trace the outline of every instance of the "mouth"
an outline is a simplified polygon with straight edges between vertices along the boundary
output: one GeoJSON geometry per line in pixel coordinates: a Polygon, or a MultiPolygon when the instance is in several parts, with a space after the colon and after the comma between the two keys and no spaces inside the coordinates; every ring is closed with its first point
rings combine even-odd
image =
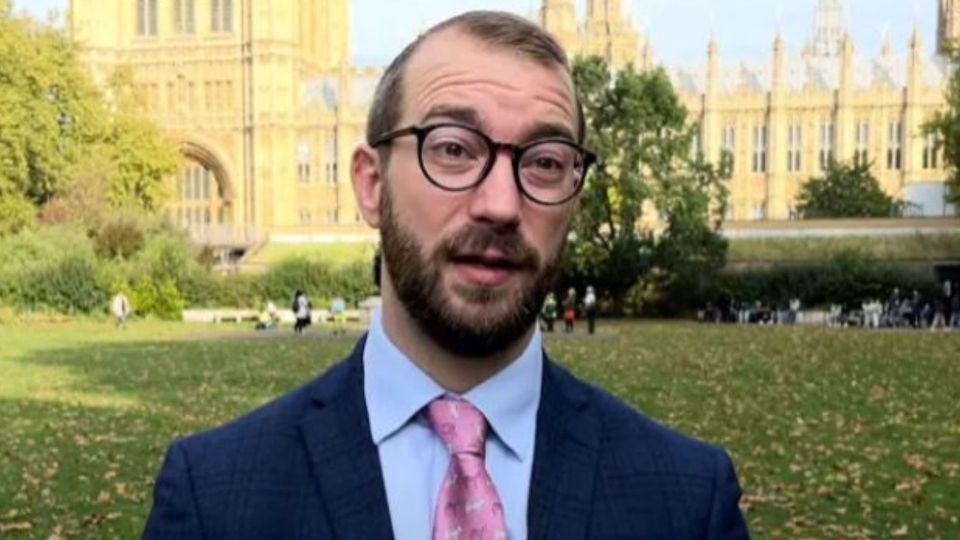
{"type": "Polygon", "coordinates": [[[494,287],[502,285],[508,281],[516,274],[525,269],[525,265],[520,261],[511,258],[495,250],[488,250],[480,253],[469,253],[455,254],[449,258],[450,262],[462,277],[468,281],[481,286],[494,287]]]}

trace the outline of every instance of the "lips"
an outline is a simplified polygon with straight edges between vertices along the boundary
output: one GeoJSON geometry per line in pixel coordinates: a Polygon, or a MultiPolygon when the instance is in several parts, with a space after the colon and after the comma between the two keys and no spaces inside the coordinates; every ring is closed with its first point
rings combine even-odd
{"type": "Polygon", "coordinates": [[[498,253],[487,251],[482,253],[471,253],[457,254],[450,257],[450,261],[462,276],[472,283],[484,286],[494,286],[503,285],[517,272],[524,268],[523,262],[510,258],[498,253]]]}

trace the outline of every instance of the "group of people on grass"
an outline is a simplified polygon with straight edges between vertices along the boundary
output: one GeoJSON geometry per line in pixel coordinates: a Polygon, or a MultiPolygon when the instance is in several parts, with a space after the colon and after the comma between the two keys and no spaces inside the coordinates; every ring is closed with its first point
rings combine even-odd
{"type": "MultiPolygon", "coordinates": [[[[924,295],[915,290],[908,294],[895,287],[884,301],[878,298],[869,298],[853,304],[831,303],[826,314],[825,325],[832,327],[902,328],[960,329],[960,286],[946,279],[935,293],[924,295]]],[[[743,324],[796,324],[800,316],[801,302],[799,298],[792,298],[786,302],[772,303],[740,300],[730,295],[721,295],[716,302],[709,303],[700,315],[700,320],[719,323],[724,322],[743,324]]]]}
{"type": "Polygon", "coordinates": [[[562,308],[562,317],[564,324],[564,333],[573,333],[578,312],[587,320],[588,334],[594,334],[596,325],[597,299],[593,286],[587,286],[582,303],[578,303],[577,292],[574,287],[569,288],[561,305],[558,304],[555,294],[551,292],[547,296],[542,307],[540,317],[542,331],[553,332],[554,324],[560,313],[559,308],[562,308]]]}
{"type": "MultiPolygon", "coordinates": [[[[294,332],[299,335],[304,333],[307,327],[311,325],[313,320],[313,305],[306,293],[302,290],[297,290],[294,294],[291,306],[291,310],[294,316],[294,332]]],[[[334,323],[333,331],[334,335],[345,334],[346,314],[346,300],[338,296],[331,301],[329,311],[334,323]]],[[[256,329],[261,330],[267,330],[275,328],[279,325],[280,319],[275,305],[272,301],[266,303],[266,308],[261,314],[256,329]]]]}

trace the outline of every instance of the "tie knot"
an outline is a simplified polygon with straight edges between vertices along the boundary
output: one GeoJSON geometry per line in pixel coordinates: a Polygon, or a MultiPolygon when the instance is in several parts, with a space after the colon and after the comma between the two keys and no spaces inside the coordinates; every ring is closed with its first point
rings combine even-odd
{"type": "Polygon", "coordinates": [[[461,399],[445,396],[432,401],[427,407],[426,416],[433,429],[448,447],[451,454],[472,454],[482,457],[484,453],[484,446],[487,426],[486,421],[481,412],[470,403],[461,399]]]}

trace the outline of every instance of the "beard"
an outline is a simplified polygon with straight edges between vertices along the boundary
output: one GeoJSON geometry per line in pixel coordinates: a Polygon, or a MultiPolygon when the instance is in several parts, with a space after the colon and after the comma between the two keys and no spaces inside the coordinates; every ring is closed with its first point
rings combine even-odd
{"type": "Polygon", "coordinates": [[[380,206],[382,252],[387,272],[400,302],[420,330],[450,354],[470,358],[486,358],[504,350],[522,338],[536,321],[542,304],[557,276],[563,245],[551,259],[543,261],[538,252],[523,239],[516,227],[471,223],[440,241],[432,253],[426,255],[415,235],[401,224],[387,184],[383,190],[380,206]],[[497,287],[478,284],[455,284],[450,292],[445,288],[442,270],[446,265],[482,252],[487,249],[496,249],[514,274],[507,286],[497,287]]]}

